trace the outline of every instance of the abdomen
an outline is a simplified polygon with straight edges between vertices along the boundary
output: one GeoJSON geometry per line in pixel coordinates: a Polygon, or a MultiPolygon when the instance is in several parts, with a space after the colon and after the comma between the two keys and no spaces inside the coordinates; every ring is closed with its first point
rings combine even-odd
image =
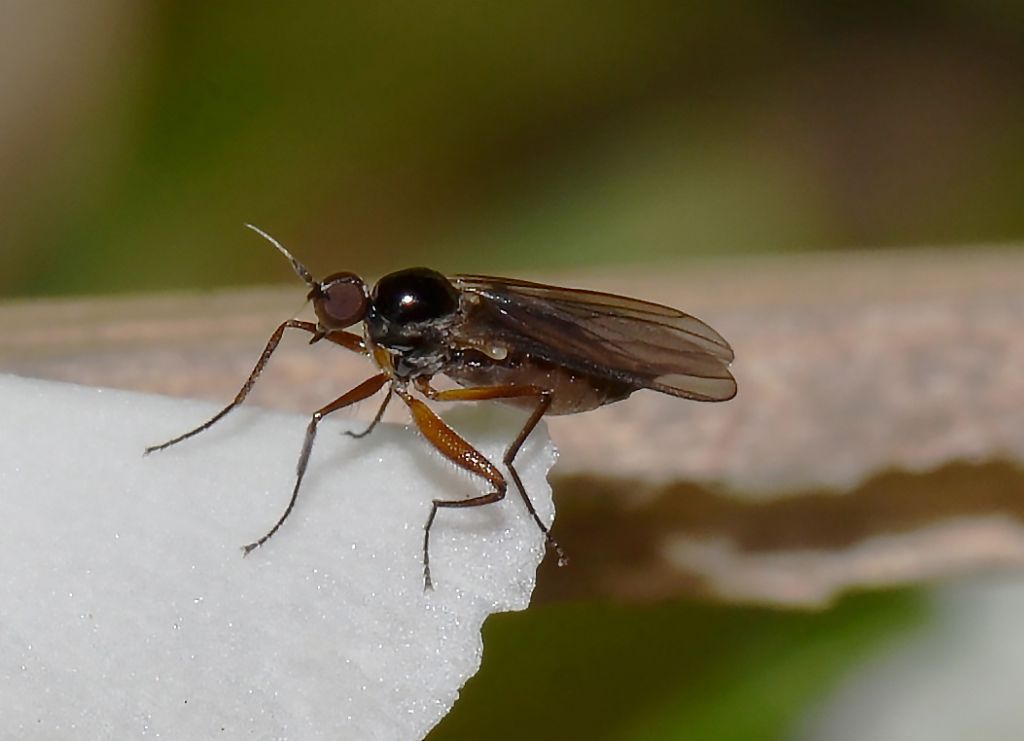
{"type": "MultiPolygon", "coordinates": [[[[524,357],[511,357],[498,361],[476,351],[461,352],[459,358],[444,369],[443,373],[464,387],[526,386],[531,385],[551,391],[554,397],[548,414],[569,414],[587,411],[626,398],[636,389],[631,385],[618,381],[577,373],[539,359],[524,357]]],[[[531,399],[516,398],[504,403],[533,410],[537,403],[531,399]]]]}

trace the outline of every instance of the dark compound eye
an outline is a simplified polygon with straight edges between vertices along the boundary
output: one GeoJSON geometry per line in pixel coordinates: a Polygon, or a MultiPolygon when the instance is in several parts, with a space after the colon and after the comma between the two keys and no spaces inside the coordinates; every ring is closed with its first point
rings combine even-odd
{"type": "Polygon", "coordinates": [[[328,329],[341,329],[352,325],[364,319],[367,307],[364,283],[361,278],[351,273],[338,273],[330,276],[320,283],[311,295],[316,313],[322,325],[328,329]]]}
{"type": "Polygon", "coordinates": [[[453,314],[458,309],[458,292],[442,274],[426,268],[412,268],[390,274],[380,279],[374,288],[373,303],[377,311],[390,322],[404,324],[426,321],[453,314]]]}

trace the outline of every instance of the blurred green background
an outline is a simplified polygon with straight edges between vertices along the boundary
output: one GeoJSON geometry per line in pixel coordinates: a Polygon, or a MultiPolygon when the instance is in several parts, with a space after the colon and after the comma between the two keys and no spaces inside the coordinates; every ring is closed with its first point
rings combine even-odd
{"type": "MultiPolygon", "coordinates": [[[[508,273],[772,252],[1015,243],[1024,233],[1024,3],[983,0],[890,3],[582,2],[286,3],[50,0],[6,3],[0,45],[0,297],[116,293],[294,281],[285,262],[241,224],[251,221],[283,240],[318,275],[343,269],[374,275],[416,263],[451,271],[508,273]]],[[[489,621],[484,669],[431,738],[782,739],[855,661],[922,617],[919,594],[895,593],[850,598],[821,615],[679,603],[650,607],[551,605],[489,621]]]]}
{"type": "Polygon", "coordinates": [[[4,174],[0,204],[0,294],[11,296],[180,289],[290,280],[290,271],[242,223],[250,220],[281,238],[318,273],[344,269],[375,274],[414,263],[455,271],[503,271],[761,252],[1015,241],[1024,234],[1024,4],[990,0],[890,3],[696,3],[675,1],[519,3],[336,3],[270,4],[52,0],[10,4],[0,36],[0,156],[4,174]]]}
{"type": "Polygon", "coordinates": [[[891,648],[918,624],[928,607],[919,596],[905,591],[849,596],[824,614],[702,605],[686,601],[647,607],[586,604],[532,607],[528,613],[492,616],[484,626],[485,658],[480,672],[465,687],[459,702],[429,736],[429,741],[459,741],[466,739],[597,739],[604,741],[763,741],[792,738],[816,741],[820,736],[801,737],[800,730],[806,716],[833,691],[844,674],[880,649],[891,648]]]}

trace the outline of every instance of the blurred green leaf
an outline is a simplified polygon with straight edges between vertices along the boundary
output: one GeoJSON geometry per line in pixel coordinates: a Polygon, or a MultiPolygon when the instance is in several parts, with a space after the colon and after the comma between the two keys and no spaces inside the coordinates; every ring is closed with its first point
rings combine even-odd
{"type": "MultiPolygon", "coordinates": [[[[162,0],[137,15],[134,43],[126,43],[109,91],[80,91],[84,102],[70,134],[22,157],[42,161],[29,186],[12,179],[10,203],[1,206],[0,291],[13,295],[195,288],[290,280],[286,266],[240,225],[252,221],[279,237],[318,274],[344,269],[374,275],[416,263],[447,270],[498,272],[775,251],[1014,240],[1024,234],[1023,116],[1024,37],[1013,4],[953,2],[892,7],[791,3],[591,2],[479,4],[452,1],[424,4],[312,2],[257,6],[237,0],[197,5],[162,0]]],[[[6,102],[34,110],[31,98],[6,102]]]]}
{"type": "Polygon", "coordinates": [[[794,613],[766,609],[722,607],[683,602],[647,607],[576,604],[533,607],[528,612],[493,616],[484,626],[484,666],[467,685],[454,709],[429,736],[430,741],[453,739],[550,739],[750,741],[785,738],[806,709],[826,694],[833,683],[867,654],[919,622],[925,613],[924,603],[916,593],[896,592],[853,595],[823,613],[794,613]]]}

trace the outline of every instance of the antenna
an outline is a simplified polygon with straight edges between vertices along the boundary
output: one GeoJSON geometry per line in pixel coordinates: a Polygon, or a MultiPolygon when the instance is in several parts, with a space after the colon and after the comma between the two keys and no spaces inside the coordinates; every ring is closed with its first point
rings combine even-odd
{"type": "Polygon", "coordinates": [[[259,228],[251,224],[247,223],[244,225],[264,238],[277,248],[290,262],[297,275],[311,288],[316,288],[318,284],[313,278],[311,274],[305,266],[298,260],[277,240],[259,228]]]}

